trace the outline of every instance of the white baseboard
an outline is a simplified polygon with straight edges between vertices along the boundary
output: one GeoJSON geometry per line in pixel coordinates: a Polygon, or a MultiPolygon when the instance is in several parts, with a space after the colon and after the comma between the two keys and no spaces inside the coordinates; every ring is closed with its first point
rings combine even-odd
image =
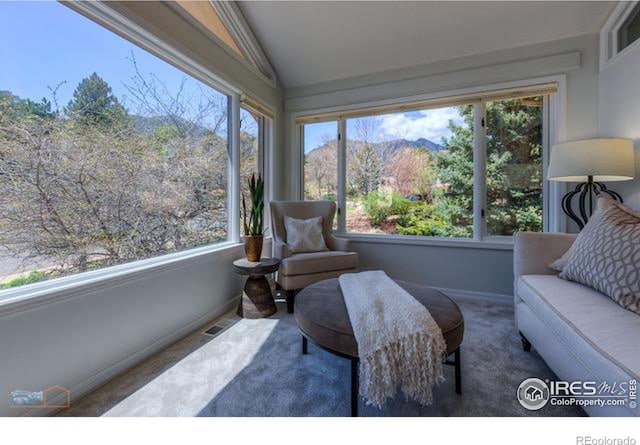
{"type": "MultiPolygon", "coordinates": [[[[227,313],[239,304],[241,296],[237,296],[219,307],[201,316],[180,328],[155,341],[149,345],[127,356],[90,376],[69,388],[71,395],[71,404],[85,395],[99,387],[172,344],[227,313]]],[[[34,408],[24,412],[20,416],[32,417],[49,416],[59,412],[60,408],[34,408]]],[[[67,402],[60,396],[58,401],[56,397],[47,401],[54,405],[61,405],[67,402]]]]}
{"type": "Polygon", "coordinates": [[[513,296],[501,294],[486,292],[470,291],[470,290],[435,287],[434,288],[444,293],[453,299],[480,301],[489,301],[501,304],[513,305],[513,296]]]}

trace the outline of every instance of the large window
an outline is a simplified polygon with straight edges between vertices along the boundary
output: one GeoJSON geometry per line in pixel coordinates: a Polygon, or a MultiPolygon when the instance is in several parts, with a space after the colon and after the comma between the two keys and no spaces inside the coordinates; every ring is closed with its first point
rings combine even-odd
{"type": "MultiPolygon", "coordinates": [[[[2,63],[0,81],[0,289],[21,284],[132,261],[228,240],[229,126],[228,114],[230,98],[58,3],[1,2],[0,10],[4,25],[0,28],[0,47],[2,63]]],[[[257,168],[255,131],[246,127],[242,146],[248,170],[257,168]]]]}
{"type": "MultiPolygon", "coordinates": [[[[556,87],[547,85],[527,96],[519,92],[496,91],[470,98],[439,99],[437,104],[406,104],[362,111],[358,110],[336,114],[337,121],[305,123],[304,117],[300,118],[304,135],[305,170],[304,181],[305,199],[336,199],[341,210],[339,226],[348,233],[453,238],[482,238],[511,235],[517,231],[543,231],[543,161],[549,127],[545,122],[550,95],[556,87]]],[[[315,120],[333,116],[329,114],[306,117],[315,120]]]]}
{"type": "Polygon", "coordinates": [[[347,119],[346,162],[346,227],[349,232],[450,237],[472,237],[473,210],[472,206],[473,188],[473,152],[472,135],[473,106],[465,107],[452,107],[347,119]]]}

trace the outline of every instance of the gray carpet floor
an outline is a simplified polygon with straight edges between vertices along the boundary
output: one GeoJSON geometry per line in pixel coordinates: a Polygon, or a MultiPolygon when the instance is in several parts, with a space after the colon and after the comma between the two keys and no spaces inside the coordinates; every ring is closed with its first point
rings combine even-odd
{"type": "MultiPolygon", "coordinates": [[[[230,315],[218,322],[226,329],[213,338],[197,331],[76,402],[58,415],[66,416],[348,416],[350,412],[350,363],[310,344],[308,355],[301,355],[301,338],[292,315],[287,314],[284,305],[279,305],[279,312],[272,317],[260,320],[240,320],[230,315]]],[[[527,377],[550,378],[556,377],[535,351],[527,353],[522,350],[514,325],[513,306],[496,301],[458,300],[465,318],[465,337],[461,348],[463,395],[454,392],[453,367],[445,366],[446,381],[436,388],[434,405],[426,407],[407,401],[400,395],[381,410],[360,403],[360,416],[583,416],[584,412],[574,407],[544,407],[541,411],[530,412],[521,407],[516,398],[516,388],[527,377]]]]}

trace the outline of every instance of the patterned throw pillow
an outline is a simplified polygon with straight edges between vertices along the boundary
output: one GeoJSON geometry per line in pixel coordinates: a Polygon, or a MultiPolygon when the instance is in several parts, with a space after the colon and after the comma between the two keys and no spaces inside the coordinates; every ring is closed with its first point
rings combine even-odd
{"type": "Polygon", "coordinates": [[[286,216],[284,216],[288,250],[292,253],[313,252],[324,251],[328,250],[322,232],[322,216],[308,219],[296,219],[286,216]]]}
{"type": "MultiPolygon", "coordinates": [[[[587,226],[596,224],[599,221],[603,211],[608,208],[612,206],[615,201],[606,198],[597,201],[596,208],[592,215],[588,218],[587,226]]],[[[549,267],[561,273],[568,261],[570,257],[576,243],[574,242],[568,250],[559,258],[549,264],[549,267]]]]}
{"type": "Polygon", "coordinates": [[[605,294],[627,309],[640,314],[640,214],[608,198],[600,197],[597,204],[603,208],[600,218],[588,223],[576,239],[572,248],[568,262],[559,276],[564,279],[578,282],[591,287],[605,294]]]}

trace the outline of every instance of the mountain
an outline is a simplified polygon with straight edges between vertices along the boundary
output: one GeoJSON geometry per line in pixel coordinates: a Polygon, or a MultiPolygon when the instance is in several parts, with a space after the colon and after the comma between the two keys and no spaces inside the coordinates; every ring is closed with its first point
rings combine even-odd
{"type": "MultiPolygon", "coordinates": [[[[171,126],[175,125],[174,121],[168,116],[152,116],[132,115],[135,130],[147,137],[153,136],[160,127],[167,126],[171,126]]],[[[197,125],[193,126],[188,121],[178,117],[178,123],[185,128],[190,128],[194,136],[200,136],[205,134],[209,131],[205,128],[197,125]]]]}
{"type": "MultiPolygon", "coordinates": [[[[446,148],[426,138],[421,138],[414,140],[398,139],[371,144],[374,148],[378,148],[384,145],[387,152],[394,153],[403,148],[425,149],[432,152],[442,151],[446,148]]],[[[310,151],[307,155],[309,155],[314,152],[328,149],[331,147],[335,147],[336,141],[334,140],[326,143],[310,151]]]]}
{"type": "Polygon", "coordinates": [[[395,151],[399,149],[408,147],[413,148],[421,148],[425,149],[429,151],[440,151],[445,149],[443,146],[425,138],[420,138],[416,140],[399,139],[390,141],[383,142],[386,144],[389,144],[393,149],[395,151]]]}

